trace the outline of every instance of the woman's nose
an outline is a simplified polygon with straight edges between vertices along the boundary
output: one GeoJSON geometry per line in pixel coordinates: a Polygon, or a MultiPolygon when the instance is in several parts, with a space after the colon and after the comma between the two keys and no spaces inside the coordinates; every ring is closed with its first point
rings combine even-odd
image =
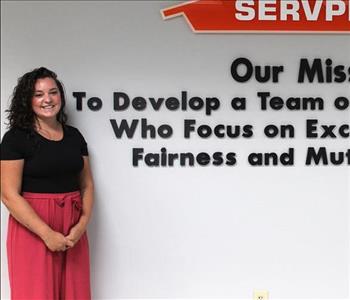
{"type": "Polygon", "coordinates": [[[49,93],[47,94],[45,94],[44,97],[44,102],[51,102],[52,101],[51,96],[49,93]]]}

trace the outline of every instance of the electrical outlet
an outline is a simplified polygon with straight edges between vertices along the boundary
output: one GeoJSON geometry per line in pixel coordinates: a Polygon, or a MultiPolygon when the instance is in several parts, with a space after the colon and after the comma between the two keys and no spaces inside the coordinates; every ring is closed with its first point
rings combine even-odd
{"type": "Polygon", "coordinates": [[[268,300],[268,291],[264,290],[260,290],[262,291],[254,291],[254,298],[252,299],[257,300],[268,300]]]}

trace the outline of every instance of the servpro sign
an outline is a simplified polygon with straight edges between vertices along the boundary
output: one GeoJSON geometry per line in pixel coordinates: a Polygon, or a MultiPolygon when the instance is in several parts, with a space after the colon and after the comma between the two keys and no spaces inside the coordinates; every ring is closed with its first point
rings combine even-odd
{"type": "Polygon", "coordinates": [[[350,33],[350,0],[199,0],[195,1],[188,1],[178,5],[163,9],[161,12],[164,19],[168,19],[173,17],[182,15],[187,20],[193,31],[198,32],[279,32],[346,33],[350,33]]]}

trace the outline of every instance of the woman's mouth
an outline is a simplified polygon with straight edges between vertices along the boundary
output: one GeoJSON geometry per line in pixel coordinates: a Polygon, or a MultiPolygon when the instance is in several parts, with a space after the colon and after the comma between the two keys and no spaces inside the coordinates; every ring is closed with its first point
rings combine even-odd
{"type": "Polygon", "coordinates": [[[50,110],[54,108],[56,106],[54,105],[44,105],[46,106],[42,106],[41,108],[46,110],[50,110]]]}

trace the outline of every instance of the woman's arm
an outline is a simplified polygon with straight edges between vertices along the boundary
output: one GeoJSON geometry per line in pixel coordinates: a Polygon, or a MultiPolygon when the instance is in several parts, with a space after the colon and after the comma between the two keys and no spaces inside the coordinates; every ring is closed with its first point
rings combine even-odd
{"type": "Polygon", "coordinates": [[[93,179],[91,170],[88,156],[83,156],[84,162],[84,166],[82,171],[80,175],[80,186],[82,201],[82,214],[77,224],[71,229],[69,233],[66,237],[75,244],[79,240],[81,236],[85,231],[91,217],[94,199],[94,190],[93,179]]]}
{"type": "Polygon", "coordinates": [[[62,251],[71,246],[72,242],[65,238],[62,234],[51,229],[36,213],[27,201],[20,195],[24,160],[20,159],[21,160],[1,160],[1,199],[13,217],[24,226],[39,236],[45,243],[48,248],[52,251],[62,251]]]}

